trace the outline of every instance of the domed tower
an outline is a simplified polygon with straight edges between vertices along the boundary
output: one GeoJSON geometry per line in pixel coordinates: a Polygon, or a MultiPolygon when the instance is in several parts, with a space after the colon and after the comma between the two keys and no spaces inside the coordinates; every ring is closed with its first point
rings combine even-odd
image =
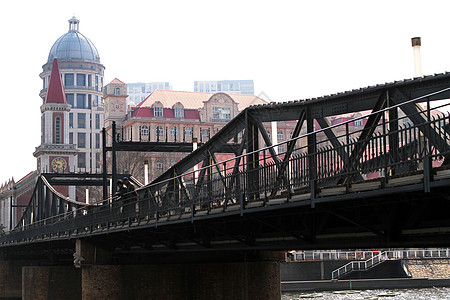
{"type": "Polygon", "coordinates": [[[59,68],[66,99],[71,108],[69,114],[68,142],[78,148],[77,160],[75,167],[75,172],[101,172],[100,164],[101,160],[101,130],[104,125],[104,111],[102,101],[104,67],[100,62],[98,51],[93,43],[79,31],[79,20],[73,16],[69,21],[69,31],[57,39],[50,50],[47,61],[43,66],[43,72],[39,75],[43,82],[43,88],[39,94],[44,102],[49,86],[51,72],[54,59],[58,60],[59,68]]]}

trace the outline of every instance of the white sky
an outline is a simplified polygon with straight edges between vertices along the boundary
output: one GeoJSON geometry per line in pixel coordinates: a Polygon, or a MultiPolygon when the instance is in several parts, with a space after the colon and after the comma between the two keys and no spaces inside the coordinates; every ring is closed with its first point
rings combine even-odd
{"type": "Polygon", "coordinates": [[[53,44],[59,37],[68,31],[68,21],[74,14],[80,21],[80,32],[92,40],[99,51],[101,62],[105,67],[105,83],[116,77],[125,82],[169,81],[175,90],[193,90],[193,80],[254,79],[256,95],[263,92],[273,101],[286,101],[309,98],[385,82],[410,78],[414,73],[413,54],[411,37],[422,36],[422,67],[424,75],[450,71],[450,1],[337,1],[333,0],[313,1],[248,1],[244,0],[210,1],[134,1],[60,1],[35,1],[2,1],[0,5],[0,48],[1,68],[0,75],[2,112],[0,116],[0,127],[3,134],[0,147],[0,185],[11,177],[17,180],[36,168],[36,159],[31,155],[40,142],[40,91],[42,84],[39,74],[53,44]]]}

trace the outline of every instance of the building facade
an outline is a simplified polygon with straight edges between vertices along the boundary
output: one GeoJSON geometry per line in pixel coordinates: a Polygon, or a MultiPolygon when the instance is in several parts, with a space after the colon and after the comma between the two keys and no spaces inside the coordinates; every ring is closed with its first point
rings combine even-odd
{"type": "Polygon", "coordinates": [[[100,62],[100,58],[97,50],[93,43],[79,31],[79,20],[74,17],[69,20],[69,31],[56,40],[50,50],[47,62],[42,66],[43,70],[40,77],[44,83],[40,95],[44,102],[49,88],[50,77],[54,59],[58,59],[59,68],[67,102],[71,106],[68,115],[68,128],[67,132],[68,144],[73,144],[78,151],[75,163],[71,172],[101,172],[100,164],[101,160],[101,131],[104,121],[104,111],[102,101],[104,67],[100,62]]]}
{"type": "Polygon", "coordinates": [[[211,92],[213,93],[218,92],[222,92],[230,94],[239,94],[254,95],[254,84],[253,80],[223,80],[219,81],[194,81],[194,92],[211,92]]]}
{"type": "MultiPolygon", "coordinates": [[[[111,143],[111,122],[116,121],[119,137],[127,141],[172,142],[192,142],[194,138],[200,143],[204,143],[228,123],[233,118],[248,106],[268,103],[255,95],[227,94],[222,92],[214,93],[190,92],[166,90],[157,90],[152,93],[135,107],[126,106],[126,84],[115,78],[111,83],[106,85],[104,91],[105,115],[108,143],[111,143]]],[[[140,154],[132,161],[139,166],[118,163],[118,172],[131,172],[138,180],[143,180],[144,174],[144,161],[148,162],[150,173],[150,181],[158,176],[188,153],[172,153],[168,152],[162,153],[153,152],[140,154]]],[[[278,124],[276,136],[285,141],[295,128],[295,122],[285,122],[278,124]]],[[[273,127],[269,124],[264,124],[269,134],[273,127]]],[[[127,160],[132,156],[128,155],[127,160]]],[[[225,159],[229,157],[221,157],[225,159]]]]}

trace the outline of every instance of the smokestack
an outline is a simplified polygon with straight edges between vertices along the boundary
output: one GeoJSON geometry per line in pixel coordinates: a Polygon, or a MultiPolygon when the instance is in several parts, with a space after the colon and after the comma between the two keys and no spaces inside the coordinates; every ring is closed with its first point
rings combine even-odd
{"type": "Polygon", "coordinates": [[[420,50],[421,42],[421,38],[419,37],[413,37],[411,40],[414,53],[415,74],[415,77],[422,77],[421,60],[420,50]]]}

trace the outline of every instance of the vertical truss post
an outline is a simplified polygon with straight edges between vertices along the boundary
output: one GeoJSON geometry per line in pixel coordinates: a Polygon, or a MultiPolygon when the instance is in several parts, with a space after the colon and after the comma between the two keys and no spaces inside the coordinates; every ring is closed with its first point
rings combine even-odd
{"type": "Polygon", "coordinates": [[[44,204],[45,202],[43,198],[44,198],[44,193],[43,188],[44,190],[44,185],[42,181],[42,179],[39,179],[38,185],[38,189],[37,204],[36,202],[38,212],[36,218],[39,221],[43,219],[44,210],[45,206],[44,204]]]}
{"type": "Polygon", "coordinates": [[[106,147],[107,149],[106,142],[106,130],[103,126],[102,133],[102,156],[103,156],[102,161],[102,165],[103,185],[103,199],[106,199],[107,197],[107,169],[106,156],[107,152],[106,147]]]}
{"type": "Polygon", "coordinates": [[[112,171],[112,193],[113,195],[116,191],[117,171],[116,158],[117,136],[116,129],[116,125],[115,120],[112,125],[112,167],[111,165],[112,171]]]}
{"type": "MultiPolygon", "coordinates": [[[[388,124],[389,128],[388,132],[389,136],[388,140],[389,144],[389,155],[391,162],[396,163],[399,158],[399,131],[398,112],[398,108],[390,108],[388,111],[388,124]]],[[[388,109],[391,103],[389,95],[389,91],[386,92],[387,104],[388,109]]],[[[395,175],[395,167],[390,169],[391,175],[395,175]]]]}
{"type": "Polygon", "coordinates": [[[258,132],[258,127],[256,123],[248,116],[248,112],[246,109],[247,129],[246,131],[247,135],[247,153],[251,153],[247,155],[247,184],[248,200],[255,200],[260,197],[258,191],[259,189],[259,176],[258,172],[259,164],[259,152],[256,151],[259,149],[258,132]]]}
{"type": "Polygon", "coordinates": [[[308,163],[310,187],[311,193],[311,207],[314,208],[315,204],[314,202],[316,190],[317,170],[316,147],[316,135],[314,132],[314,119],[312,118],[310,108],[307,108],[307,116],[306,120],[307,130],[308,135],[307,138],[308,163]]]}

